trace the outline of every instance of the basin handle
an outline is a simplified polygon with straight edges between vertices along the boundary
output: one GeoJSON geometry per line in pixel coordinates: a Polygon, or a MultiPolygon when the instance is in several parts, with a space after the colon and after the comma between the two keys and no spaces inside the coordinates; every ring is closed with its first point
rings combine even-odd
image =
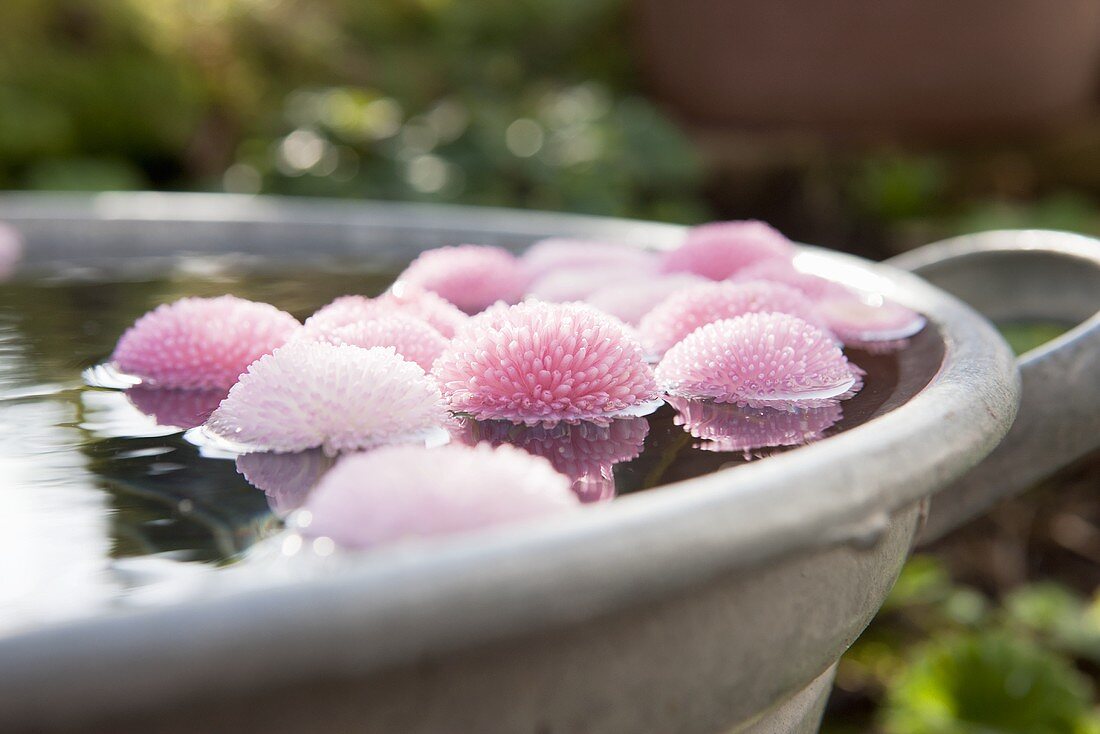
{"type": "Polygon", "coordinates": [[[929,542],[985,512],[998,501],[1023,491],[1043,478],[1100,447],[1100,240],[1064,232],[1036,230],[1001,230],[962,236],[931,244],[889,260],[888,264],[912,271],[964,301],[996,323],[1046,321],[1075,326],[1058,337],[1019,356],[1017,363],[1021,375],[1022,395],[1018,415],[1006,438],[990,455],[956,483],[935,496],[920,541],[929,542]]]}

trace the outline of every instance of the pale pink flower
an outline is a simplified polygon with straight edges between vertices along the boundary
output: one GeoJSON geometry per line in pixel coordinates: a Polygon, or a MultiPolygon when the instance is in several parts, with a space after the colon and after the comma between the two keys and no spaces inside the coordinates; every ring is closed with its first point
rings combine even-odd
{"type": "Polygon", "coordinates": [[[342,458],[321,480],[304,504],[301,533],[310,537],[328,537],[344,548],[366,549],[400,541],[468,533],[485,527],[523,521],[573,510],[581,507],[566,477],[554,471],[546,460],[509,446],[492,447],[485,445],[474,447],[453,444],[434,449],[419,447],[388,447],[342,458]]]}
{"type": "Polygon", "coordinates": [[[327,454],[370,448],[388,443],[421,441],[438,431],[448,422],[437,385],[419,366],[398,356],[392,348],[366,348],[296,341],[253,363],[205,425],[213,434],[258,451],[294,452],[320,446],[327,454]]]}
{"type": "Polygon", "coordinates": [[[777,313],[751,313],[732,319],[713,322],[696,330],[666,353],[656,370],[658,384],[668,393],[674,396],[753,406],[768,406],[786,409],[798,405],[811,406],[848,397],[861,386],[859,370],[850,364],[829,333],[795,316],[777,313]]]}
{"type": "Polygon", "coordinates": [[[926,324],[926,319],[918,313],[892,301],[877,297],[863,297],[851,293],[823,299],[817,303],[817,311],[828,328],[847,346],[880,352],[896,350],[907,346],[908,338],[920,332],[926,324]]]}
{"type": "Polygon", "coordinates": [[[437,294],[414,284],[402,281],[398,281],[393,284],[387,292],[375,299],[379,303],[395,306],[402,312],[424,321],[448,339],[454,336],[457,329],[468,320],[468,316],[457,307],[437,294]]]}
{"type": "Polygon", "coordinates": [[[430,370],[435,360],[447,346],[448,340],[426,323],[398,311],[391,307],[382,307],[385,314],[369,320],[356,322],[333,328],[311,328],[308,324],[295,339],[366,348],[379,347],[393,347],[398,355],[421,366],[425,370],[430,370]]]}
{"type": "Polygon", "coordinates": [[[780,283],[796,289],[803,293],[806,297],[815,302],[826,297],[844,295],[851,293],[844,285],[797,269],[790,260],[783,258],[769,258],[740,269],[730,278],[735,281],[743,281],[760,280],[780,283]]]}
{"type": "Polygon", "coordinates": [[[522,298],[527,287],[529,279],[518,259],[508,251],[498,247],[479,245],[459,245],[428,250],[420,254],[398,277],[398,282],[412,284],[434,292],[467,313],[478,313],[496,302],[515,303],[522,298]]]}
{"type": "Polygon", "coordinates": [[[654,276],[644,279],[633,279],[604,286],[593,292],[585,299],[587,303],[620,319],[630,325],[638,325],[642,318],[661,302],[671,295],[696,285],[709,282],[700,276],[688,273],[676,273],[660,276],[654,276]]]}
{"type": "Polygon", "coordinates": [[[258,303],[227,295],[215,298],[184,298],[171,304],[162,305],[144,315],[122,335],[110,360],[120,372],[140,378],[144,384],[160,387],[192,389],[230,388],[251,363],[285,343],[301,325],[292,316],[268,304],[258,303]]]}
{"type": "Polygon", "coordinates": [[[641,321],[638,328],[645,346],[660,355],[703,325],[720,320],[734,318],[743,314],[773,312],[790,314],[812,323],[817,320],[813,304],[800,292],[785,285],[763,281],[741,282],[708,282],[675,292],[651,310],[641,321]]]}
{"type": "Polygon", "coordinates": [[[521,256],[521,262],[531,277],[538,278],[559,270],[592,269],[622,269],[634,272],[655,273],[660,265],[657,253],[632,245],[563,238],[549,238],[534,243],[521,256]]]}
{"type": "Polygon", "coordinates": [[[744,268],[763,260],[775,258],[791,259],[795,253],[795,248],[789,240],[771,226],[759,221],[732,221],[706,224],[691,228],[680,247],[665,254],[662,267],[667,272],[686,271],[696,273],[714,280],[724,280],[744,268]]]}
{"type": "Polygon", "coordinates": [[[551,304],[529,301],[511,307],[491,309],[462,329],[436,363],[433,371],[452,410],[481,420],[502,419],[530,424],[585,420],[602,421],[650,409],[657,396],[652,369],[645,363],[642,348],[620,321],[584,304],[551,304]]]}

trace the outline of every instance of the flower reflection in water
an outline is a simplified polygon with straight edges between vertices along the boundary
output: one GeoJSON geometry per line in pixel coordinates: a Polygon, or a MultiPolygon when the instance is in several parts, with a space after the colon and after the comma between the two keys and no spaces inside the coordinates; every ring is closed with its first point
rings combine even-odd
{"type": "Polygon", "coordinates": [[[748,459],[753,449],[802,445],[822,438],[825,431],[842,419],[841,403],[833,402],[815,407],[792,407],[789,411],[765,407],[754,408],[708,401],[671,397],[667,400],[677,412],[674,422],[702,442],[697,446],[700,450],[719,452],[743,451],[748,459]]]}
{"type": "Polygon", "coordinates": [[[335,463],[335,458],[327,456],[320,448],[291,453],[256,452],[239,455],[236,460],[237,471],[251,484],[265,493],[272,511],[279,517],[285,517],[304,503],[310,491],[335,463]]]}
{"type": "Polygon", "coordinates": [[[125,393],[130,402],[141,412],[154,418],[158,425],[167,426],[175,426],[186,430],[202,425],[226,396],[228,389],[183,389],[161,388],[142,385],[137,385],[127,389],[125,393]]]}
{"type": "Polygon", "coordinates": [[[634,459],[641,453],[650,426],[645,417],[615,419],[605,426],[590,422],[567,423],[561,422],[548,426],[525,426],[506,421],[464,421],[459,433],[459,439],[471,445],[486,441],[494,446],[508,443],[535,455],[548,459],[554,468],[572,480],[574,493],[585,503],[609,500],[615,496],[613,465],[634,459]]]}

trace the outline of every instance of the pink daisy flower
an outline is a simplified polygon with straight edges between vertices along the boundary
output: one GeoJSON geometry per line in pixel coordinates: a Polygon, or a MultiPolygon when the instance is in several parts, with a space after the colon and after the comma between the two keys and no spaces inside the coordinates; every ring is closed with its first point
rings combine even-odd
{"type": "Polygon", "coordinates": [[[812,323],[817,320],[813,303],[797,290],[781,284],[762,281],[740,283],[726,282],[709,282],[678,291],[653,308],[640,322],[639,328],[644,344],[658,355],[663,353],[703,325],[720,320],[734,318],[748,313],[773,312],[790,314],[812,323]]]}
{"type": "Polygon", "coordinates": [[[343,458],[322,479],[306,501],[299,522],[303,536],[328,537],[344,548],[366,549],[400,541],[465,533],[486,527],[537,518],[580,508],[579,502],[569,487],[569,480],[553,470],[548,461],[509,446],[491,447],[485,444],[474,448],[453,444],[434,449],[418,447],[388,447],[343,458]]]}
{"type": "Polygon", "coordinates": [[[179,427],[186,430],[202,425],[227,395],[227,389],[208,390],[160,388],[143,385],[137,385],[126,389],[125,394],[132,404],[141,412],[154,418],[158,425],[179,427]]]}
{"type": "Polygon", "coordinates": [[[588,420],[600,422],[626,415],[637,415],[652,408],[657,396],[652,369],[645,363],[642,348],[629,334],[628,327],[612,317],[583,304],[550,304],[531,300],[512,307],[492,309],[459,333],[432,369],[452,410],[482,420],[501,419],[530,424],[588,420]]]}
{"type": "Polygon", "coordinates": [[[534,243],[521,256],[521,262],[531,277],[538,278],[559,270],[592,269],[624,269],[633,272],[655,273],[659,266],[659,259],[656,253],[632,245],[563,238],[550,238],[534,243]]]}
{"type": "Polygon", "coordinates": [[[817,310],[826,325],[845,345],[872,351],[890,351],[906,347],[908,338],[920,332],[926,324],[926,319],[920,314],[897,303],[878,297],[863,298],[853,292],[823,299],[817,303],[817,310]]]}
{"type": "Polygon", "coordinates": [[[420,254],[398,278],[398,282],[412,284],[434,292],[467,313],[477,313],[498,301],[516,304],[523,296],[529,280],[518,259],[508,251],[498,247],[478,245],[459,245],[428,250],[420,254]]]}
{"type": "Polygon", "coordinates": [[[731,279],[737,282],[759,280],[780,283],[798,290],[811,300],[816,301],[831,296],[844,295],[850,293],[849,289],[839,283],[796,269],[790,260],[770,257],[738,270],[731,279]]]}
{"type": "Polygon", "coordinates": [[[529,297],[548,302],[560,303],[585,300],[594,292],[611,284],[636,281],[650,276],[650,274],[606,267],[595,267],[555,270],[542,276],[532,283],[527,293],[529,297]]]}
{"type": "Polygon", "coordinates": [[[759,221],[732,221],[706,224],[691,228],[680,247],[665,254],[662,267],[667,272],[686,271],[696,273],[714,280],[724,280],[740,270],[763,260],[775,258],[790,259],[795,253],[795,248],[789,240],[771,226],[759,221]]]}
{"type": "Polygon", "coordinates": [[[422,441],[436,433],[448,422],[437,386],[419,366],[398,356],[392,348],[367,348],[295,341],[252,364],[206,424],[208,431],[227,440],[260,451],[292,452],[321,447],[327,454],[371,448],[387,443],[422,441]]]}
{"type": "Polygon", "coordinates": [[[818,405],[848,397],[861,387],[861,371],[850,364],[829,333],[795,316],[777,313],[751,313],[732,319],[713,322],[698,329],[668,351],[656,370],[659,386],[673,396],[760,407],[787,409],[797,405],[818,405]]]}
{"type": "Polygon", "coordinates": [[[402,312],[421,320],[434,328],[447,339],[453,337],[457,329],[468,320],[468,316],[454,305],[434,292],[408,282],[398,281],[385,293],[375,300],[383,304],[397,307],[402,312]]]}
{"type": "Polygon", "coordinates": [[[554,469],[568,477],[573,483],[573,489],[583,502],[601,501],[615,496],[613,466],[640,456],[649,428],[648,421],[643,417],[616,419],[606,424],[583,422],[571,424],[561,422],[548,426],[539,425],[531,426],[520,425],[507,421],[466,421],[461,438],[470,445],[487,442],[495,446],[510,444],[532,454],[547,459],[554,469]]]}
{"type": "Polygon", "coordinates": [[[348,345],[362,348],[391,347],[402,357],[417,364],[425,370],[430,370],[435,360],[447,346],[448,340],[428,324],[387,307],[382,307],[388,314],[365,321],[360,321],[333,328],[311,328],[308,324],[295,339],[339,345],[348,345]]]}
{"type": "Polygon", "coordinates": [[[285,517],[302,505],[312,489],[326,472],[335,464],[334,459],[318,449],[288,453],[257,452],[242,454],[236,458],[236,470],[251,484],[265,493],[270,507],[276,516],[285,517]]]}
{"type": "Polygon", "coordinates": [[[268,304],[254,302],[227,295],[215,298],[184,298],[171,304],[162,305],[144,315],[122,335],[110,360],[119,371],[141,379],[144,384],[160,387],[190,389],[208,389],[229,388],[252,362],[285,343],[301,327],[296,318],[268,304]]]}
{"type": "Polygon", "coordinates": [[[394,312],[393,308],[381,303],[376,299],[372,299],[359,295],[348,295],[339,297],[316,311],[304,322],[304,331],[308,334],[328,332],[343,327],[362,323],[367,321],[384,318],[394,312]]]}
{"type": "Polygon", "coordinates": [[[670,397],[669,402],[677,412],[674,422],[694,437],[704,441],[697,448],[717,452],[747,452],[762,448],[802,445],[821,438],[825,432],[842,418],[842,407],[835,401],[820,406],[780,410],[768,407],[749,407],[725,403],[670,397]]]}
{"type": "Polygon", "coordinates": [[[709,282],[700,276],[688,273],[676,273],[662,276],[655,276],[642,280],[634,280],[606,285],[591,293],[586,299],[587,303],[631,325],[638,325],[642,318],[661,302],[671,295],[696,285],[709,282]]]}

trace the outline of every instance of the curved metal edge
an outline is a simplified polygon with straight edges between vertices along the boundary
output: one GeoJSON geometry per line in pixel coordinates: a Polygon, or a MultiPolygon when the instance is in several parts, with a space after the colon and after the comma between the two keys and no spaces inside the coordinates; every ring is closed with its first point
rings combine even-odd
{"type": "MultiPolygon", "coordinates": [[[[956,296],[968,301],[967,288],[979,288],[1010,301],[1016,296],[1009,292],[999,293],[992,268],[980,268],[983,258],[1039,254],[1065,258],[1084,283],[1080,291],[1095,293],[1094,303],[1085,306],[1092,314],[1067,332],[1017,359],[1022,381],[1021,403],[1015,422],[1002,443],[986,459],[933,501],[930,516],[921,533],[920,542],[931,542],[986,511],[997,502],[1024,491],[1052,473],[1100,447],[1100,380],[1096,377],[1100,358],[1100,293],[1095,284],[1100,282],[1100,240],[1066,232],[1035,230],[998,230],[963,236],[929,245],[891,260],[890,264],[915,272],[952,291],[956,296]],[[964,268],[974,270],[975,282],[941,282],[945,277],[959,274],[964,268]]],[[[1068,288],[1065,282],[1038,283],[1050,291],[1068,288]]],[[[1044,313],[1024,314],[1026,318],[1050,318],[1044,313]]]]}
{"type": "MultiPolygon", "coordinates": [[[[1013,357],[993,327],[960,302],[907,273],[823,250],[814,254],[846,272],[874,275],[893,298],[922,312],[943,331],[946,359],[933,384],[906,405],[859,428],[766,461],[635,495],[562,519],[500,529],[456,540],[380,552],[327,575],[164,608],[75,623],[0,640],[0,710],[8,722],[57,717],[54,692],[79,700],[88,714],[120,709],[139,695],[149,704],[261,683],[288,683],[318,672],[359,674],[440,651],[452,650],[617,612],[737,570],[754,568],[778,558],[844,544],[870,543],[889,526],[890,513],[946,486],[989,452],[1009,428],[1018,402],[1018,383],[1013,357]]],[[[616,233],[616,221],[537,214],[541,234],[601,232],[622,241],[647,229],[637,222],[616,233]]],[[[654,239],[669,238],[670,228],[659,224],[649,233],[654,239]]],[[[11,199],[0,198],[0,217],[9,216],[11,199]]],[[[177,217],[187,201],[169,196],[177,217]]]]}

